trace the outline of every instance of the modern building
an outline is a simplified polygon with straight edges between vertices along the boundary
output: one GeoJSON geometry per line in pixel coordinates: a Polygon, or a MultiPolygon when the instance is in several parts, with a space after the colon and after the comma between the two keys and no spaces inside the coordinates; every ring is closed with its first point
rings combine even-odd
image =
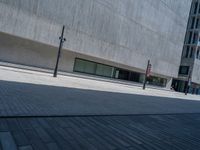
{"type": "MultiPolygon", "coordinates": [[[[58,70],[66,72],[76,72],[124,80],[129,80],[135,82],[143,82],[148,59],[151,59],[152,71],[151,77],[147,80],[149,84],[170,88],[172,83],[173,78],[179,79],[178,72],[181,60],[182,49],[192,0],[0,0],[0,61],[53,70],[56,60],[61,30],[63,25],[67,26],[64,34],[66,41],[64,44],[58,70]]],[[[199,82],[199,76],[192,79],[199,82]]]]}
{"type": "Polygon", "coordinates": [[[187,88],[189,91],[189,93],[198,94],[200,94],[200,0],[193,0],[192,2],[191,9],[188,22],[187,31],[185,36],[185,40],[183,48],[182,58],[180,67],[179,71],[179,75],[178,78],[173,80],[173,85],[176,91],[184,92],[187,88]],[[189,88],[188,86],[189,83],[189,88]]]}

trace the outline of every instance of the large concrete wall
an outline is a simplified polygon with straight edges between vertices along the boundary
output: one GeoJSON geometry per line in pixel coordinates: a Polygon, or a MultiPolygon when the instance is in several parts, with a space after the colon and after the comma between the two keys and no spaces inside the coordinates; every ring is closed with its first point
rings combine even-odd
{"type": "Polygon", "coordinates": [[[58,46],[58,40],[62,24],[66,25],[66,30],[65,34],[67,41],[64,46],[65,49],[76,52],[105,59],[128,66],[131,66],[140,69],[145,69],[148,58],[151,59],[153,66],[153,72],[159,74],[173,77],[177,77],[181,56],[184,37],[190,8],[191,0],[0,0],[0,32],[3,32],[54,46],[58,46]]]}
{"type": "MultiPolygon", "coordinates": [[[[52,70],[54,69],[57,55],[57,48],[51,46],[28,40],[17,37],[11,36],[7,34],[4,34],[0,33],[0,61],[5,62],[9,62],[15,64],[28,65],[26,66],[38,67],[46,69],[50,69],[52,70]]],[[[78,57],[78,54],[72,53],[66,51],[62,51],[62,56],[60,60],[59,66],[59,70],[70,72],[72,72],[75,57],[78,57]]]]}

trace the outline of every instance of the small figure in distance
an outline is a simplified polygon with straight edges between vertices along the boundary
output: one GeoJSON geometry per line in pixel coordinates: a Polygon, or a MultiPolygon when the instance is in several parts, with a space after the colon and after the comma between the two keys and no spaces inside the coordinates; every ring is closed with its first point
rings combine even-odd
{"type": "Polygon", "coordinates": [[[173,84],[170,89],[170,90],[175,91],[174,88],[173,84]]]}

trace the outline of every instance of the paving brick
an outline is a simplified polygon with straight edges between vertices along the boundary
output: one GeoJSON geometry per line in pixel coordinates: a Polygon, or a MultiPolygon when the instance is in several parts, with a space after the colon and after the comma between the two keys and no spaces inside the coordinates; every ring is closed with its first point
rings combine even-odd
{"type": "Polygon", "coordinates": [[[0,131],[8,131],[8,123],[7,125],[6,119],[1,118],[0,121],[0,131]]]}
{"type": "Polygon", "coordinates": [[[0,132],[0,143],[3,150],[17,150],[17,147],[12,136],[10,132],[0,132]]]}
{"type": "Polygon", "coordinates": [[[48,150],[59,150],[60,149],[56,143],[48,143],[46,144],[48,148],[48,150]]]}
{"type": "MultiPolygon", "coordinates": [[[[51,116],[55,115],[59,116],[72,115],[107,115],[148,114],[161,114],[192,113],[200,113],[200,100],[199,96],[189,94],[186,96],[182,93],[171,92],[164,90],[151,89],[147,88],[145,91],[138,87],[127,85],[86,79],[74,77],[64,76],[57,78],[56,80],[47,74],[46,75],[36,72],[27,73],[27,70],[19,71],[17,68],[7,69],[0,67],[1,74],[0,87],[0,116],[51,116]],[[7,77],[13,80],[4,80],[7,77]]],[[[52,125],[60,124],[61,127],[66,127],[67,124],[57,118],[59,122],[52,125]]],[[[43,123],[42,124],[47,128],[49,127],[43,123]]],[[[23,124],[28,128],[28,125],[23,124]]]]}
{"type": "Polygon", "coordinates": [[[28,145],[29,146],[21,146],[17,149],[22,150],[33,150],[32,146],[28,145]]]}
{"type": "Polygon", "coordinates": [[[96,150],[109,150],[114,149],[127,150],[131,149],[142,150],[181,150],[185,149],[190,150],[196,150],[200,149],[200,114],[180,114],[178,115],[161,115],[117,116],[99,116],[77,117],[53,117],[45,118],[47,117],[37,118],[12,118],[0,119],[0,126],[2,130],[6,130],[6,132],[0,132],[0,142],[2,147],[6,150],[12,146],[20,150],[57,150],[72,150],[70,149],[79,150],[89,150],[87,149],[96,150]]]}
{"type": "Polygon", "coordinates": [[[29,145],[30,144],[29,139],[28,140],[26,136],[23,131],[24,130],[20,130],[18,131],[14,131],[12,132],[13,138],[14,138],[16,143],[18,146],[22,146],[29,145]]]}
{"type": "Polygon", "coordinates": [[[42,140],[44,142],[48,143],[53,142],[53,140],[48,133],[49,132],[44,131],[46,130],[44,129],[40,127],[41,128],[37,128],[35,129],[38,135],[42,140]]]}

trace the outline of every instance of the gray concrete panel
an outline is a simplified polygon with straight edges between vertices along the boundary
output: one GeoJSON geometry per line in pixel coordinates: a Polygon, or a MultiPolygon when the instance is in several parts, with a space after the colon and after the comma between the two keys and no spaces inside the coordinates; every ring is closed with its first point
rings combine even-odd
{"type": "Polygon", "coordinates": [[[184,37],[191,0],[179,0],[175,1],[169,0],[122,0],[57,0],[59,1],[51,0],[0,0],[0,31],[15,35],[54,46],[57,46],[58,42],[58,37],[62,26],[64,23],[67,27],[65,35],[67,40],[63,48],[76,52],[104,59],[132,67],[144,70],[148,59],[151,59],[154,73],[173,77],[177,77],[184,37]]]}

